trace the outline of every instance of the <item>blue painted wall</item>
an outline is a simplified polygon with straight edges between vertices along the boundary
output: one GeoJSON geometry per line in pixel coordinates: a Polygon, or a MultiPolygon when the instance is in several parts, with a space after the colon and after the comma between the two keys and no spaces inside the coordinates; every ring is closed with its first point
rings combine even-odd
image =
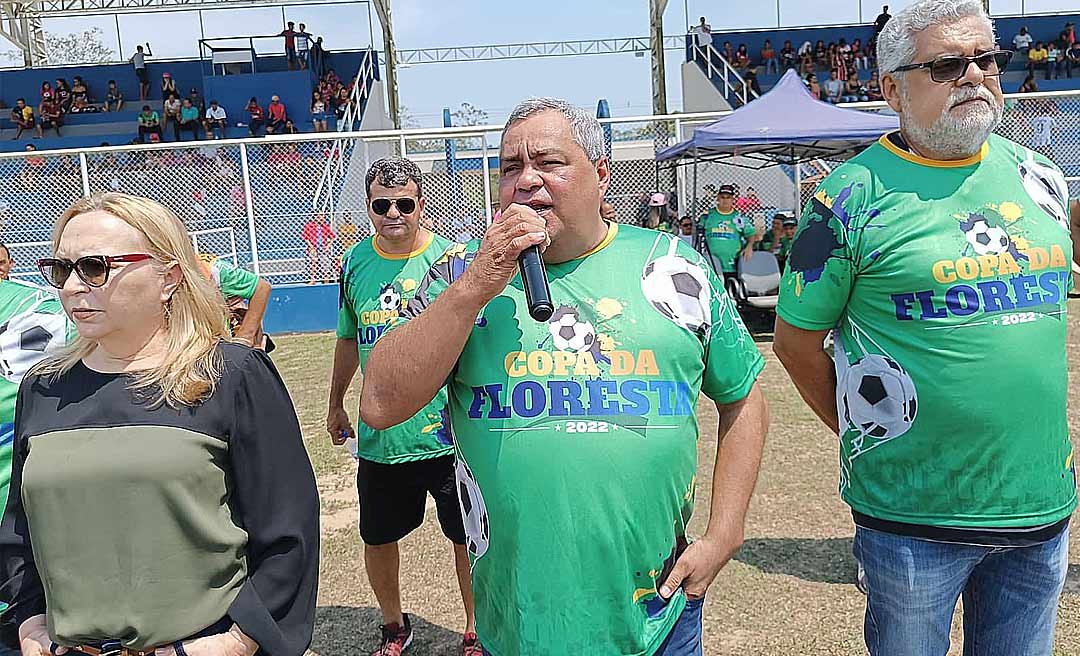
{"type": "Polygon", "coordinates": [[[294,332],[314,332],[331,331],[336,330],[338,306],[338,285],[283,285],[274,287],[264,320],[264,330],[270,334],[276,334],[294,332]]]}
{"type": "Polygon", "coordinates": [[[278,95],[286,107],[288,115],[300,130],[310,126],[310,108],[309,101],[313,86],[310,74],[305,71],[277,72],[207,77],[204,79],[207,102],[216,98],[225,109],[231,126],[240,121],[247,122],[248,116],[244,109],[250,97],[255,96],[264,110],[268,106],[272,95],[278,95]]]}

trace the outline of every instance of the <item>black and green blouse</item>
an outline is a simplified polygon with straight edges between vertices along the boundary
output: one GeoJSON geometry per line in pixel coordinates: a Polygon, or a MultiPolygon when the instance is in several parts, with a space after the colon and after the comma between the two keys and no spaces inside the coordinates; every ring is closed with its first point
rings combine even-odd
{"type": "Polygon", "coordinates": [[[316,600],[319,545],[319,502],[314,476],[289,394],[269,358],[263,352],[227,343],[218,348],[224,372],[212,397],[195,407],[182,410],[140,402],[127,374],[101,374],[79,364],[60,377],[26,376],[19,391],[10,496],[0,529],[0,556],[4,584],[0,593],[16,623],[45,612],[52,639],[65,646],[119,640],[129,648],[143,650],[191,637],[222,631],[234,622],[270,656],[300,656],[311,641],[316,600]]]}

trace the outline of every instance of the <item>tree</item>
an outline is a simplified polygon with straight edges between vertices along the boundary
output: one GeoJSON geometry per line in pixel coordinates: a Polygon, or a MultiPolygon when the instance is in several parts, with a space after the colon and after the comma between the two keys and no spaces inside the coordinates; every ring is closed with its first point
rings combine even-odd
{"type": "MultiPolygon", "coordinates": [[[[467,102],[463,102],[459,108],[451,112],[452,124],[456,127],[462,127],[486,125],[489,121],[489,116],[487,112],[467,102]]],[[[478,138],[461,138],[456,140],[458,149],[477,150],[481,148],[481,140],[478,138]]]]}
{"type": "MultiPolygon", "coordinates": [[[[443,142],[440,140],[426,139],[409,139],[405,142],[408,153],[429,152],[437,152],[443,150],[443,142]]],[[[417,129],[422,127],[409,108],[402,104],[399,108],[399,115],[403,129],[417,129]]]]}
{"type": "MultiPolygon", "coordinates": [[[[104,43],[104,32],[99,28],[95,27],[78,33],[57,34],[47,32],[45,36],[47,51],[47,64],[54,65],[89,64],[115,62],[118,58],[118,51],[104,43]]],[[[21,62],[23,58],[22,53],[16,50],[10,50],[0,53],[1,58],[14,62],[21,62]]]]}

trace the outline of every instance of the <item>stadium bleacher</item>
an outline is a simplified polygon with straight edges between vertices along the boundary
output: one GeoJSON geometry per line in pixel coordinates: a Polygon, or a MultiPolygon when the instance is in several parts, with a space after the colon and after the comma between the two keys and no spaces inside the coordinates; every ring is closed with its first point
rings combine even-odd
{"type": "MultiPolygon", "coordinates": [[[[151,83],[150,100],[139,101],[138,83],[131,65],[126,63],[13,70],[0,73],[0,152],[22,151],[29,142],[39,150],[94,147],[102,144],[119,145],[130,143],[137,135],[137,116],[143,104],[147,104],[160,113],[162,104],[160,81],[163,73],[168,72],[175,81],[182,97],[186,97],[192,88],[197,89],[206,102],[216,98],[229,116],[226,138],[249,137],[247,128],[237,125],[248,121],[245,108],[249,98],[255,96],[265,108],[271,95],[278,95],[286,106],[290,117],[300,131],[312,131],[310,107],[309,103],[316,80],[310,71],[288,71],[285,56],[262,56],[257,59],[259,72],[251,74],[212,75],[208,63],[197,59],[167,61],[148,59],[147,64],[151,83]],[[124,109],[120,112],[65,114],[60,137],[48,131],[42,139],[34,139],[32,131],[26,131],[18,141],[9,114],[17,99],[22,97],[37,113],[42,83],[60,78],[70,81],[75,76],[81,76],[89,87],[91,103],[102,103],[109,80],[115,80],[124,97],[124,109]]],[[[346,80],[355,76],[367,50],[330,53],[326,64],[346,80]]],[[[165,131],[165,141],[173,141],[171,131],[165,131]]]]}
{"type": "MultiPolygon", "coordinates": [[[[757,70],[757,80],[763,90],[769,90],[779,79],[779,75],[766,73],[760,65],[759,53],[765,41],[769,40],[778,52],[788,40],[797,50],[805,41],[815,45],[819,39],[828,44],[843,38],[849,43],[858,38],[864,44],[874,37],[874,30],[872,25],[854,25],[838,27],[816,27],[778,30],[744,30],[712,33],[713,48],[721,52],[725,41],[730,42],[734,49],[745,43],[757,70]]],[[[1022,27],[1026,27],[1036,41],[1055,41],[1067,22],[1080,23],[1080,14],[1059,14],[1053,15],[999,18],[995,20],[999,41],[1003,47],[1012,48],[1012,40],[1022,27]]],[[[1009,71],[1001,78],[1005,92],[1016,92],[1026,75],[1026,58],[1018,54],[1010,65],[1009,71]]],[[[1071,79],[1045,80],[1041,72],[1038,77],[1039,91],[1060,91],[1080,89],[1080,74],[1071,79]]],[[[823,84],[829,77],[829,71],[819,66],[816,72],[819,82],[823,84]]],[[[688,38],[687,61],[695,61],[688,38]]],[[[870,70],[860,70],[860,79],[869,78],[870,70]]],[[[714,84],[722,91],[718,78],[714,78],[714,84]]],[[[704,69],[704,63],[698,59],[698,64],[704,69]]]]}

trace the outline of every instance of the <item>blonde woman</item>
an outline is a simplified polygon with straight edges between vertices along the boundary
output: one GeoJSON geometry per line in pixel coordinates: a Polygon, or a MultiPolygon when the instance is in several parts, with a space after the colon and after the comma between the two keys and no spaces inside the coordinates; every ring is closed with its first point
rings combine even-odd
{"type": "Polygon", "coordinates": [[[314,477],[289,395],[266,354],[231,342],[220,293],[204,275],[182,223],[171,211],[148,199],[112,193],[78,201],[61,216],[53,237],[55,256],[38,262],[46,281],[59,290],[63,306],[79,334],[67,352],[46,361],[26,376],[19,391],[11,489],[0,532],[3,596],[17,625],[22,656],[57,654],[192,656],[300,656],[311,640],[317,585],[319,507],[314,477]]]}

